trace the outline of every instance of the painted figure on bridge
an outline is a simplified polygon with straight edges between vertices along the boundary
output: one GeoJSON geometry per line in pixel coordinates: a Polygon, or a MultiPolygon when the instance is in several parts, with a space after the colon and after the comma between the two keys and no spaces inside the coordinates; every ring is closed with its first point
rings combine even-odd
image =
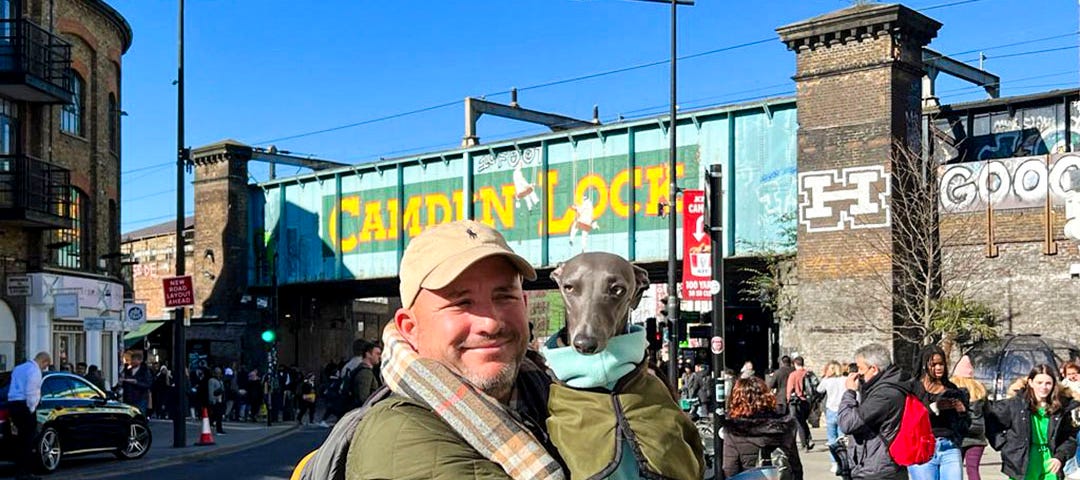
{"type": "Polygon", "coordinates": [[[594,204],[592,199],[587,194],[582,196],[580,202],[570,207],[575,213],[575,219],[571,226],[569,235],[571,247],[574,245],[574,239],[579,230],[581,233],[581,251],[585,252],[587,248],[588,234],[594,229],[600,228],[594,217],[594,204]]]}
{"type": "Polygon", "coordinates": [[[523,198],[526,203],[526,208],[532,212],[533,206],[539,203],[539,197],[533,184],[529,182],[522,171],[522,165],[519,163],[513,172],[513,179],[515,190],[515,207],[520,207],[520,202],[523,198]]]}

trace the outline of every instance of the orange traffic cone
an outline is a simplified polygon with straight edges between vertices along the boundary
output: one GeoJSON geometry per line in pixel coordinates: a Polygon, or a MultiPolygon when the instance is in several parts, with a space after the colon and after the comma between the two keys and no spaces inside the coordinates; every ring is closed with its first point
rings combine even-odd
{"type": "Polygon", "coordinates": [[[197,446],[210,446],[215,445],[215,442],[211,432],[210,421],[207,412],[207,408],[202,408],[202,431],[199,440],[194,444],[197,446]]]}

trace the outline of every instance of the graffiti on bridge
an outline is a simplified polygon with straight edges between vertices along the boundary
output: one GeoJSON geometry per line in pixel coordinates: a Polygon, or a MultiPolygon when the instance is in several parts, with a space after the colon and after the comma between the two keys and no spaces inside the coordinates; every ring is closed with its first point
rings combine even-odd
{"type": "Polygon", "coordinates": [[[860,229],[888,227],[891,222],[889,199],[891,192],[890,176],[881,165],[803,172],[798,174],[799,202],[799,221],[809,233],[839,231],[846,229],[860,229]]]}
{"type": "Polygon", "coordinates": [[[1051,204],[1057,206],[1064,205],[1070,188],[1071,172],[1080,170],[1080,153],[1051,154],[1048,168],[1046,155],[961,163],[939,167],[940,195],[941,210],[948,212],[967,212],[985,209],[988,199],[994,208],[1002,210],[1039,207],[1045,204],[1047,192],[1051,195],[1051,204]]]}

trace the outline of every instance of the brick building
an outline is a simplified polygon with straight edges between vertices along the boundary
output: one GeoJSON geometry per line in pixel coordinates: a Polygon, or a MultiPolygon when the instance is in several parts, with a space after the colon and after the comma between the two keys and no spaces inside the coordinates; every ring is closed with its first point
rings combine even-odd
{"type": "Polygon", "coordinates": [[[116,331],[83,331],[84,318],[119,318],[125,290],[120,279],[119,226],[121,143],[121,58],[132,43],[132,29],[120,14],[102,0],[0,0],[0,63],[0,274],[5,284],[14,284],[17,288],[0,292],[0,371],[39,351],[51,352],[56,363],[86,362],[100,366],[108,378],[114,378],[119,357],[116,331]]]}

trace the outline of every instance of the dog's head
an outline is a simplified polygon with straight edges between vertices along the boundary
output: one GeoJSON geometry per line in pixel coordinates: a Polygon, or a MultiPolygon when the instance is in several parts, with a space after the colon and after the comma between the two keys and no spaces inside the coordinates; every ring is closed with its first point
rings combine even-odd
{"type": "Polygon", "coordinates": [[[647,271],[617,255],[600,252],[581,253],[561,264],[551,273],[551,277],[559,287],[564,299],[567,313],[566,325],[567,343],[583,354],[594,354],[604,350],[609,339],[625,332],[630,310],[636,307],[649,283],[647,271]]]}

